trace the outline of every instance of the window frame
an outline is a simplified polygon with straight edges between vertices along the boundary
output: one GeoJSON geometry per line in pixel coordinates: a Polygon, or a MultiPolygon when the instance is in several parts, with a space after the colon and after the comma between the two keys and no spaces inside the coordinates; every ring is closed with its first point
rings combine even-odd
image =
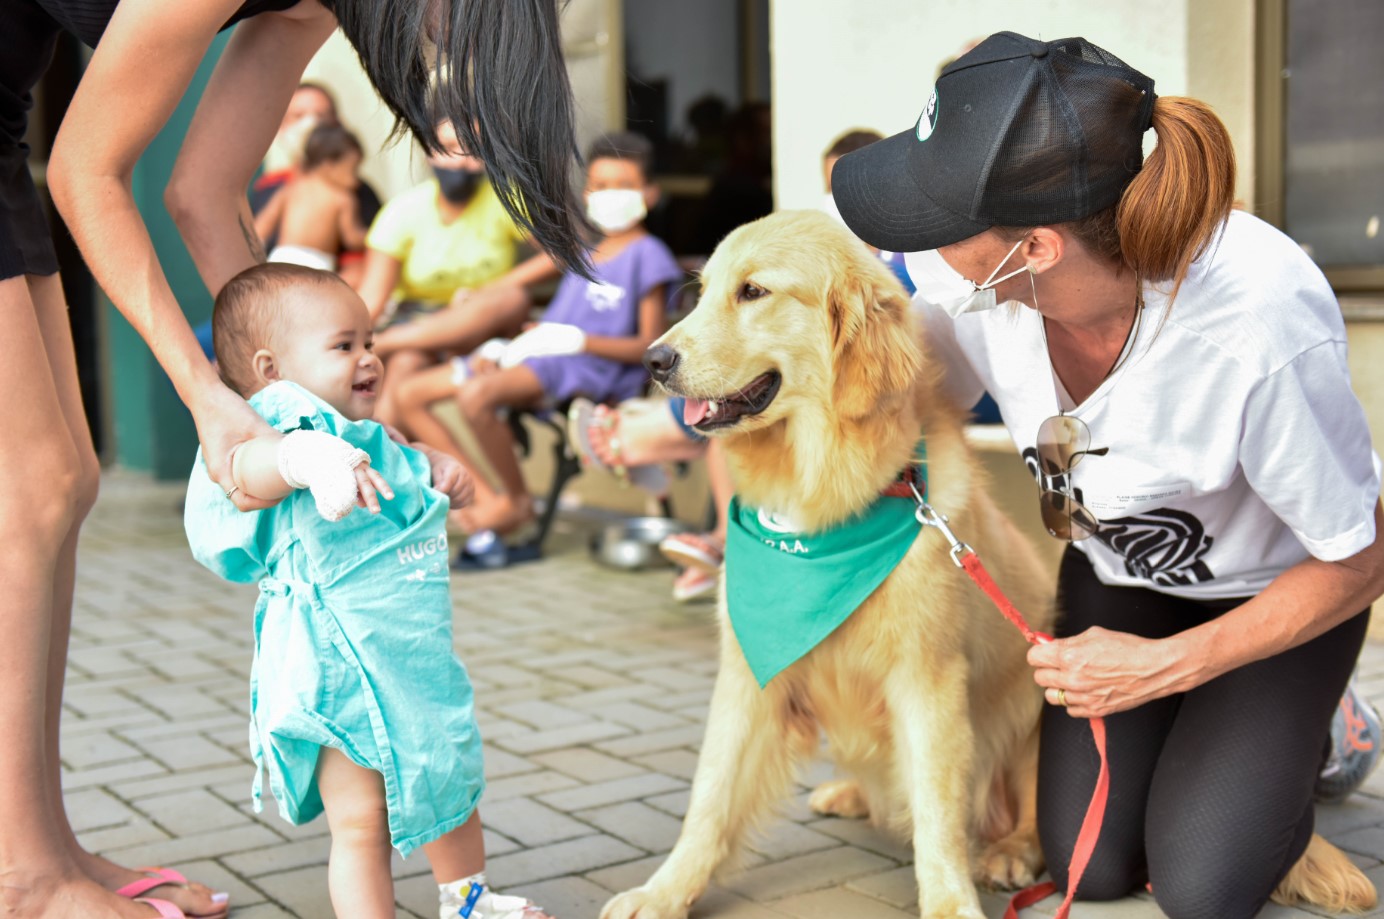
{"type": "MultiPolygon", "coordinates": [[[[1283,230],[1285,222],[1286,175],[1286,79],[1288,36],[1288,0],[1256,0],[1258,25],[1256,38],[1255,145],[1256,151],[1255,190],[1256,210],[1260,217],[1283,230]]],[[[1320,266],[1337,293],[1384,292],[1384,265],[1320,266]]]]}

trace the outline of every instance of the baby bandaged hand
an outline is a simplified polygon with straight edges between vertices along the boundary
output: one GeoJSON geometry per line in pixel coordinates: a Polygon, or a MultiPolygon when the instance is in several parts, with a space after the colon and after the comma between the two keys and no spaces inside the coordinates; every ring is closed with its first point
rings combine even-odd
{"type": "Polygon", "coordinates": [[[499,361],[501,368],[513,367],[532,357],[578,354],[585,349],[586,336],[580,327],[568,324],[543,322],[521,334],[508,345],[499,361]]]}
{"type": "Polygon", "coordinates": [[[358,466],[369,463],[369,455],[338,437],[320,431],[298,430],[285,435],[278,450],[278,470],[289,487],[310,489],[319,512],[326,520],[337,521],[349,514],[355,505],[359,491],[355,470],[358,466]]]}

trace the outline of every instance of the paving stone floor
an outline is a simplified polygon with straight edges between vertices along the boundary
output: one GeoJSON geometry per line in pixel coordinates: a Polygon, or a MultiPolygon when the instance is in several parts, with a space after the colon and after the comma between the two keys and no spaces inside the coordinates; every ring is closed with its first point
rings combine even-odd
{"type": "MultiPolygon", "coordinates": [[[[715,666],[711,605],[678,606],[670,598],[670,572],[618,573],[596,566],[582,548],[581,534],[570,524],[553,539],[548,560],[501,572],[453,577],[458,649],[475,685],[490,785],[483,807],[492,880],[541,902],[562,919],[593,919],[609,894],[643,882],[674,843],[684,810],[715,666]]],[[[235,919],[331,916],[326,887],[327,830],[323,820],[295,829],[269,808],[256,816],[249,803],[246,708],[254,588],[224,584],[191,560],[177,511],[182,489],[119,472],[107,475],[99,505],[84,532],[63,728],[64,780],[71,817],[85,845],[128,865],[166,864],[232,895],[235,919]]],[[[888,919],[916,914],[910,851],[859,823],[814,817],[805,807],[806,783],[787,810],[745,858],[743,871],[725,876],[696,907],[693,916],[744,919],[888,919]]],[[[1383,769],[1346,805],[1319,808],[1319,829],[1353,854],[1384,887],[1384,780],[1383,769]]],[[[421,854],[395,862],[400,916],[435,916],[435,892],[421,854]]],[[[1149,919],[1162,915],[1146,895],[1111,904],[1077,905],[1076,919],[1149,919]]],[[[1384,646],[1370,645],[1360,668],[1366,692],[1384,700],[1384,646]]],[[[1271,906],[1266,917],[1307,917],[1310,913],[1271,906]]],[[[987,916],[1002,916],[1003,899],[986,895],[987,916]]],[[[802,779],[809,784],[830,774],[820,765],[802,779]]],[[[1050,915],[1056,903],[1049,899],[1030,915],[1050,915]]]]}

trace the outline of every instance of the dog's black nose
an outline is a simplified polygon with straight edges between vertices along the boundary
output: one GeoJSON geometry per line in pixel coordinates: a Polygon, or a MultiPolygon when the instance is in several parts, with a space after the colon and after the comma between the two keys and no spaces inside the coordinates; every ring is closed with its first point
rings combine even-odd
{"type": "Polygon", "coordinates": [[[680,355],[672,348],[664,344],[656,344],[648,349],[645,353],[643,362],[655,381],[662,383],[672,374],[680,359],[680,355]]]}

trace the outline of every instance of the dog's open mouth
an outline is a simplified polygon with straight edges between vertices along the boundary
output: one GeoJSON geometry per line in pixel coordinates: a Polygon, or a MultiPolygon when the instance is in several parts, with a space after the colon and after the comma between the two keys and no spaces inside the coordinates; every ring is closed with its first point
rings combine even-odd
{"type": "Polygon", "coordinates": [[[715,399],[699,399],[687,398],[684,407],[684,422],[700,431],[709,431],[734,425],[742,418],[757,415],[766,410],[778,393],[782,376],[776,371],[767,371],[737,391],[715,399]]]}

